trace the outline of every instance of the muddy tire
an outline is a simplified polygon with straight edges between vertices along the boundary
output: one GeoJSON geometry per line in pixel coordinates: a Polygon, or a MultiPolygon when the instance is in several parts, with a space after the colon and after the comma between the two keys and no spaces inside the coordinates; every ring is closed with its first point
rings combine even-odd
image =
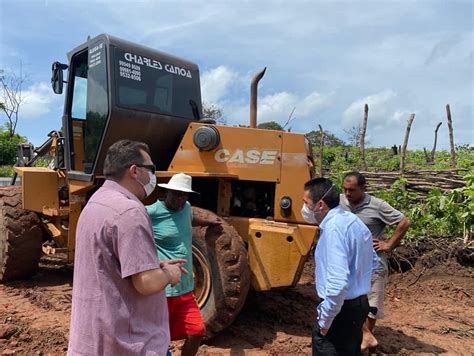
{"type": "Polygon", "coordinates": [[[36,213],[22,209],[22,199],[21,189],[17,187],[0,188],[0,282],[28,277],[37,271],[39,261],[42,251],[41,249],[43,232],[40,223],[39,219],[36,213]]]}
{"type": "Polygon", "coordinates": [[[250,284],[250,274],[246,249],[242,239],[233,227],[210,211],[198,208],[193,208],[193,215],[210,221],[220,220],[223,224],[214,226],[193,228],[193,269],[195,284],[194,292],[206,325],[207,337],[213,336],[231,324],[240,311],[246,299],[250,284]]]}

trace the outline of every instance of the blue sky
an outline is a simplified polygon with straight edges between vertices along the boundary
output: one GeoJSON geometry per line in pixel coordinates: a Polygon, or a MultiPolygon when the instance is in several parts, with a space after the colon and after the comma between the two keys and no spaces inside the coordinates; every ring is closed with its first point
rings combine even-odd
{"type": "MultiPolygon", "coordinates": [[[[473,28],[473,1],[437,1],[223,1],[104,1],[0,0],[0,68],[18,70],[20,62],[30,78],[23,91],[27,99],[21,109],[18,131],[36,145],[44,141],[49,131],[60,128],[64,97],[53,94],[50,85],[51,63],[58,60],[66,63],[66,53],[92,36],[106,33],[155,48],[196,62],[200,66],[203,101],[221,106],[229,125],[248,123],[249,84],[252,76],[266,65],[267,73],[260,83],[258,122],[275,121],[284,124],[295,107],[291,131],[304,133],[322,126],[343,139],[347,136],[344,132],[362,121],[364,103],[369,103],[369,118],[367,134],[371,146],[389,146],[402,143],[407,119],[412,112],[417,114],[411,131],[409,149],[431,148],[436,122],[443,121],[439,134],[439,148],[447,148],[449,144],[445,105],[450,104],[453,119],[455,142],[461,144],[474,143],[473,28]]],[[[0,125],[6,121],[2,115],[0,125]]]]}

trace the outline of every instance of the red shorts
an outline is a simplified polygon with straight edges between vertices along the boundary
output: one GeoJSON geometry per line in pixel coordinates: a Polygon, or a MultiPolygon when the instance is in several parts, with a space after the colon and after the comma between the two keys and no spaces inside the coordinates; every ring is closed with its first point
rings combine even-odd
{"type": "Polygon", "coordinates": [[[188,335],[197,336],[204,336],[206,332],[205,325],[194,295],[192,291],[179,296],[167,297],[171,340],[177,340],[186,339],[188,335]]]}

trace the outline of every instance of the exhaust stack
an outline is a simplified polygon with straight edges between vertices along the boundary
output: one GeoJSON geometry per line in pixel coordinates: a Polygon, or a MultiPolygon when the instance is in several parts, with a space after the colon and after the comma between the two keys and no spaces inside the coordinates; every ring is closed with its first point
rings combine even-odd
{"type": "Polygon", "coordinates": [[[250,128],[256,128],[257,126],[257,104],[258,82],[261,80],[265,73],[266,69],[266,66],[262,71],[256,74],[253,78],[251,84],[250,106],[250,128]]]}

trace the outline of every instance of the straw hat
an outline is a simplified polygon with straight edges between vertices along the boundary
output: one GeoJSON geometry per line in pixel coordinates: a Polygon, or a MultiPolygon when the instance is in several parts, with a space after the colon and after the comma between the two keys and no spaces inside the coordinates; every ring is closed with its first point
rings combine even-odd
{"type": "Polygon", "coordinates": [[[183,173],[179,173],[172,176],[168,183],[166,183],[158,184],[159,187],[165,188],[167,189],[179,191],[191,193],[198,193],[192,190],[192,177],[183,173]]]}

